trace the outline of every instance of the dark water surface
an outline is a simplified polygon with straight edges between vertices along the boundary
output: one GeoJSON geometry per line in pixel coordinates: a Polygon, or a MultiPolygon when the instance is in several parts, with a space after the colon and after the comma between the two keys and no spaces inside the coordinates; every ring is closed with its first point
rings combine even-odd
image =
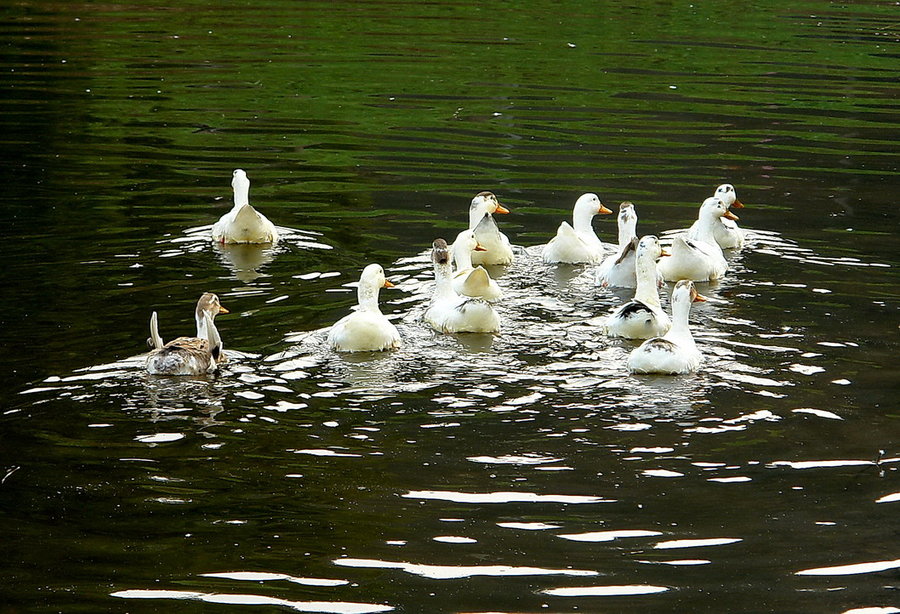
{"type": "MultiPolygon", "coordinates": [[[[269,2],[208,5],[191,1],[168,5],[15,1],[0,9],[0,135],[4,250],[0,312],[0,612],[834,612],[900,612],[900,415],[898,393],[898,10],[895,2],[532,3],[269,2]],[[715,300],[694,307],[691,322],[706,362],[698,374],[675,378],[630,377],[623,366],[633,343],[605,339],[596,324],[623,296],[594,286],[589,269],[546,267],[537,255],[580,193],[593,190],[614,210],[622,199],[636,203],[640,235],[687,227],[717,183],[736,185],[749,238],[723,282],[700,290],[715,300]],[[465,225],[469,199],[488,188],[513,211],[500,224],[522,250],[503,278],[500,336],[436,336],[420,320],[433,286],[426,250],[437,235],[452,238],[465,225]],[[191,331],[193,306],[202,291],[215,291],[231,312],[217,321],[233,360],[217,379],[152,378],[141,370],[148,316],[157,309],[165,337],[191,331]],[[340,357],[324,348],[325,329],[356,302],[352,283],[368,262],[380,262],[398,288],[381,293],[405,340],[402,350],[385,355],[340,357]],[[252,181],[251,201],[291,234],[275,248],[218,249],[203,231],[230,207],[230,172],[240,166],[252,181]]],[[[615,242],[615,218],[594,220],[602,239],[615,242]]]]}

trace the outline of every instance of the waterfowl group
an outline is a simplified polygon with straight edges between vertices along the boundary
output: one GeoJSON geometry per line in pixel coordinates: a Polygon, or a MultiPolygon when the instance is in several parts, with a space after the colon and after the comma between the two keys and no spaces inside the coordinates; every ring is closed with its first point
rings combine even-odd
{"type": "MultiPolygon", "coordinates": [[[[591,226],[595,215],[612,213],[593,192],[580,195],[573,208],[572,223],[562,222],[555,236],[544,246],[541,256],[544,263],[598,265],[593,274],[597,285],[635,289],[633,297],[612,311],[601,328],[608,336],[645,341],[630,353],[627,363],[629,372],[680,374],[696,371],[702,359],[689,329],[690,304],[705,300],[695,289],[692,282],[720,280],[728,269],[722,249],[743,247],[745,237],[729,207],[743,207],[731,184],[723,184],[699,207],[698,218],[688,231],[675,236],[667,253],[653,234],[638,239],[636,206],[630,202],[621,203],[618,216],[618,246],[605,246],[591,226]],[[663,280],[676,282],[671,296],[672,318],[663,310],[658,290],[663,280]]],[[[508,237],[501,232],[493,216],[510,212],[491,191],[479,192],[470,202],[468,227],[457,235],[451,246],[443,238],[433,240],[431,256],[435,280],[433,294],[422,320],[439,333],[498,333],[501,329],[501,317],[492,302],[503,298],[503,291],[484,265],[509,265],[515,256],[508,237]]],[[[219,313],[228,313],[214,294],[204,293],[195,308],[196,337],[180,337],[165,345],[159,334],[157,312],[150,316],[151,349],[145,366],[150,374],[173,375],[202,375],[215,372],[226,359],[214,320],[219,313]]],[[[357,286],[358,303],[351,312],[329,327],[326,345],[337,352],[372,352],[399,348],[402,343],[398,328],[379,310],[379,289],[393,286],[378,263],[364,267],[357,286]]],[[[220,243],[276,243],[279,234],[274,224],[249,204],[249,180],[243,169],[233,171],[234,207],[212,227],[211,238],[220,243]]]]}

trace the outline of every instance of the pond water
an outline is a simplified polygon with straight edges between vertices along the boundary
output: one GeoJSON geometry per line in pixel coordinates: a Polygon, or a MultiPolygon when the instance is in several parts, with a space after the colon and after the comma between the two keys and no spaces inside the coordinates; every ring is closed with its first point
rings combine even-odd
{"type": "MultiPolygon", "coordinates": [[[[897,407],[898,297],[898,16],[895,3],[598,3],[308,2],[123,4],[20,1],[3,9],[0,114],[4,189],[0,385],[0,603],[2,612],[777,612],[899,612],[900,412],[897,407]],[[633,342],[606,339],[596,323],[628,295],[595,286],[589,268],[545,266],[538,255],[581,192],[596,192],[608,206],[634,201],[641,235],[688,227],[700,202],[724,181],[736,186],[749,239],[721,283],[698,285],[713,300],[693,306],[690,323],[706,360],[698,374],[679,377],[632,377],[624,366],[633,342]],[[453,238],[466,224],[468,203],[480,190],[492,190],[512,212],[499,221],[518,249],[514,265],[494,271],[504,289],[501,335],[436,335],[420,321],[434,285],[427,251],[435,237],[453,238]],[[150,377],[142,369],[149,314],[156,309],[165,338],[193,330],[193,306],[203,291],[215,292],[231,313],[216,320],[231,360],[217,378],[150,377]],[[368,262],[382,263],[396,288],[381,291],[381,308],[397,322],[405,345],[391,354],[342,356],[325,349],[326,328],[355,305],[354,281],[368,262]],[[231,206],[230,176],[235,167],[248,171],[252,202],[289,233],[275,248],[219,248],[205,239],[210,225],[231,206]]],[[[600,216],[593,223],[603,240],[615,242],[615,216],[600,216]]]]}

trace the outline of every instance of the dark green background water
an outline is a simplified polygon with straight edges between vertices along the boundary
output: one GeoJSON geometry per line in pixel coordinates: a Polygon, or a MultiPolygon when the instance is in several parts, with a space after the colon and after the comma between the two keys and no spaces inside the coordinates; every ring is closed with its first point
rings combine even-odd
{"type": "MultiPolygon", "coordinates": [[[[800,571],[898,559],[898,346],[898,12],[895,3],[745,2],[318,3],[276,2],[162,5],[16,1],[0,8],[0,211],[6,263],[0,269],[0,544],[0,612],[198,611],[429,612],[835,612],[900,603],[897,564],[797,576],[800,571]],[[621,297],[593,286],[589,271],[547,268],[531,249],[502,277],[504,333],[496,338],[435,336],[419,320],[432,288],[425,248],[462,230],[471,196],[488,188],[514,212],[500,221],[516,245],[545,244],[581,192],[595,191],[608,206],[635,201],[641,234],[688,226],[703,198],[726,180],[736,186],[751,239],[722,284],[701,291],[720,300],[695,307],[691,321],[707,363],[697,376],[633,379],[623,369],[630,343],[606,340],[591,322],[617,305],[621,297]],[[202,291],[215,291],[232,313],[217,321],[227,348],[241,352],[219,379],[175,381],[145,376],[140,366],[149,313],[158,309],[165,337],[191,331],[193,306],[202,291]],[[352,283],[368,262],[382,263],[399,289],[382,293],[383,310],[397,318],[405,348],[387,356],[342,358],[323,349],[324,330],[354,303],[352,283]],[[230,207],[232,169],[248,171],[252,201],[279,225],[298,230],[274,250],[220,251],[191,229],[211,224],[230,207]],[[607,541],[574,541],[562,535],[625,530],[649,533],[607,541]],[[591,596],[588,587],[658,587],[654,594],[591,596]],[[669,550],[665,541],[719,539],[735,542],[669,550]],[[576,586],[575,596],[546,592],[576,586]]],[[[602,239],[615,241],[613,218],[594,220],[602,239]]]]}

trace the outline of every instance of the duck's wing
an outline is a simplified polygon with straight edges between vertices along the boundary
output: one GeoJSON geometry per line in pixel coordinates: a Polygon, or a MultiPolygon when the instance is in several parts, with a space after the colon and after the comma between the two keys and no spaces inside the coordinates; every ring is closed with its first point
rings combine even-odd
{"type": "Polygon", "coordinates": [[[638,242],[638,238],[632,238],[631,241],[621,248],[617,258],[616,259],[613,264],[618,265],[622,263],[627,258],[630,253],[636,252],[638,242]]]}

